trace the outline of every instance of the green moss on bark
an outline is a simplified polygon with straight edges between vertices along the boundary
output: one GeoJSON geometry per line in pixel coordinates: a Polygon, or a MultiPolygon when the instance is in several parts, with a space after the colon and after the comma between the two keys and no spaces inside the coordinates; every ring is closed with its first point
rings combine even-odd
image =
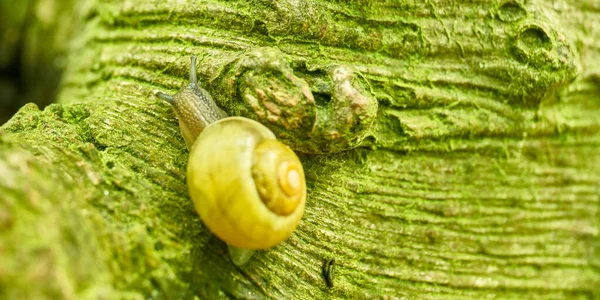
{"type": "MultiPolygon", "coordinates": [[[[598,274],[599,133],[600,91],[597,83],[600,29],[589,20],[600,16],[574,1],[564,3],[564,10],[545,2],[498,1],[458,4],[442,0],[414,3],[401,1],[305,2],[239,2],[167,3],[126,5],[115,2],[96,3],[73,50],[61,90],[60,103],[41,111],[29,104],[3,126],[0,138],[0,206],[0,294],[7,297],[114,298],[382,298],[387,296],[428,299],[479,299],[491,296],[507,299],[593,298],[597,296],[598,274]],[[297,231],[283,245],[258,253],[248,265],[237,269],[228,260],[226,246],[207,231],[195,213],[185,185],[186,150],[171,109],[152,95],[157,90],[173,92],[187,81],[190,54],[200,55],[199,76],[219,104],[245,102],[221,87],[237,55],[264,46],[279,48],[295,74],[305,79],[314,95],[327,91],[328,80],[322,66],[347,65],[357,72],[355,83],[378,100],[377,114],[364,139],[347,152],[327,155],[301,155],[310,191],[305,215],[297,231]],[[325,259],[336,258],[335,288],[327,289],[320,269],[325,259]]],[[[318,109],[327,107],[326,97],[317,98],[318,109]]]]}

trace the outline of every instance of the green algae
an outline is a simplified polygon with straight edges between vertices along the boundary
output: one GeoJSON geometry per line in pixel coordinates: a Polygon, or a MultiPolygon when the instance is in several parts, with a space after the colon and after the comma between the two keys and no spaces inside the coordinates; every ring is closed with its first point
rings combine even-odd
{"type": "MultiPolygon", "coordinates": [[[[0,256],[7,263],[0,266],[0,291],[3,297],[68,298],[373,298],[397,297],[443,299],[478,299],[492,295],[502,298],[586,298],[597,294],[598,179],[598,92],[593,76],[600,66],[591,59],[595,43],[573,48],[574,38],[600,35],[597,26],[585,33],[552,19],[546,4],[515,1],[494,2],[491,8],[440,1],[413,4],[402,1],[304,2],[217,2],[190,4],[126,5],[100,2],[80,37],[82,50],[72,52],[61,90],[60,103],[41,111],[29,104],[3,126],[0,141],[2,206],[0,217],[0,256]],[[240,53],[268,47],[280,48],[276,58],[289,63],[288,75],[301,78],[315,96],[316,114],[333,110],[326,95],[333,83],[324,66],[347,65],[356,71],[353,85],[377,98],[376,114],[363,139],[351,144],[351,151],[325,155],[300,155],[306,170],[309,194],[305,216],[294,236],[274,249],[258,253],[248,266],[238,270],[228,261],[226,247],[206,230],[195,213],[184,184],[187,153],[171,109],[153,96],[155,90],[178,89],[187,79],[190,53],[204,58],[199,68],[201,81],[223,107],[234,113],[244,109],[240,86],[223,87],[236,74],[235,59],[240,53]],[[323,258],[336,257],[336,288],[329,290],[319,275],[323,258]],[[581,79],[570,84],[580,72],[581,79]]],[[[306,144],[310,124],[287,138],[300,147],[306,144]]],[[[565,18],[585,20],[575,6],[565,18]]],[[[249,68],[262,81],[265,71],[249,68]]],[[[296,85],[284,85],[292,94],[296,85]]]]}

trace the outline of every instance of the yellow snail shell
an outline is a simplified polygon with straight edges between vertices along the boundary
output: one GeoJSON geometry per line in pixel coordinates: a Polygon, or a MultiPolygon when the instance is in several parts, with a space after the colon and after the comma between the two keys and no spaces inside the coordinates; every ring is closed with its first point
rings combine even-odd
{"type": "Polygon", "coordinates": [[[243,250],[267,249],[277,245],[288,237],[298,224],[303,214],[306,200],[306,185],[302,165],[294,152],[286,145],[276,140],[275,136],[267,127],[253,120],[241,117],[228,117],[216,104],[208,92],[201,88],[196,78],[195,56],[192,56],[192,66],[190,70],[190,83],[174,95],[157,92],[157,97],[166,101],[172,105],[178,118],[181,132],[187,144],[191,148],[187,169],[187,183],[190,196],[199,215],[204,223],[213,233],[230,246],[230,255],[235,264],[244,264],[253,252],[243,250]]]}
{"type": "Polygon", "coordinates": [[[306,195],[306,190],[302,165],[292,150],[276,140],[274,134],[258,122],[246,118],[230,117],[221,120],[207,127],[196,140],[192,148],[187,171],[187,179],[190,195],[194,202],[196,210],[207,227],[221,239],[230,245],[247,249],[263,249],[273,247],[287,238],[299,222],[303,214],[306,195]]]}

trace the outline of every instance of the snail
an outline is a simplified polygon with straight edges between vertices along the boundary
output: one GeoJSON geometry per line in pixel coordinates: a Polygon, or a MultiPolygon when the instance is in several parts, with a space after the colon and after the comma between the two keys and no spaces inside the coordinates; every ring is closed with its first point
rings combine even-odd
{"type": "Polygon", "coordinates": [[[241,117],[228,117],[226,113],[218,107],[208,92],[199,85],[196,75],[196,56],[191,56],[190,82],[174,95],[157,92],[157,97],[171,104],[176,114],[182,135],[190,152],[186,174],[189,193],[198,214],[208,229],[229,246],[229,254],[234,264],[241,265],[248,261],[256,250],[271,248],[283,241],[291,234],[298,224],[303,214],[306,200],[306,186],[302,164],[294,152],[286,145],[276,140],[275,135],[268,128],[256,121],[241,117]]]}

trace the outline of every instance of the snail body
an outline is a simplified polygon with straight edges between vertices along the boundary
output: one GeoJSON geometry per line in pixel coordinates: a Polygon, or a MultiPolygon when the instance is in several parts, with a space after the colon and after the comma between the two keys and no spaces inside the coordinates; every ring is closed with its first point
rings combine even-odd
{"type": "Polygon", "coordinates": [[[251,257],[252,252],[244,251],[270,248],[282,242],[293,232],[303,215],[306,196],[306,186],[302,166],[297,156],[288,146],[276,140],[275,136],[267,127],[253,120],[241,117],[228,117],[215,103],[209,93],[198,85],[196,77],[195,58],[192,55],[192,65],[190,69],[190,83],[173,96],[159,92],[157,97],[171,103],[176,113],[182,134],[190,151],[187,169],[187,186],[196,210],[205,225],[218,237],[230,246],[230,255],[235,264],[242,264],[251,257]]]}

